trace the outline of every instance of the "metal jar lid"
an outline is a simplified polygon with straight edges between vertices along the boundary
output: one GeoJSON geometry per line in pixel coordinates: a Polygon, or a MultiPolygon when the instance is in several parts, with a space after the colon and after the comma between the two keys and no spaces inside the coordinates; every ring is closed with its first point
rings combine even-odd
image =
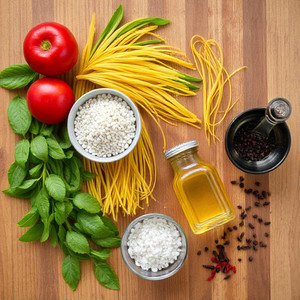
{"type": "Polygon", "coordinates": [[[190,149],[194,148],[198,146],[198,142],[195,140],[191,140],[193,141],[186,142],[178,145],[166,151],[164,155],[166,159],[170,159],[172,157],[189,149],[190,149]]]}

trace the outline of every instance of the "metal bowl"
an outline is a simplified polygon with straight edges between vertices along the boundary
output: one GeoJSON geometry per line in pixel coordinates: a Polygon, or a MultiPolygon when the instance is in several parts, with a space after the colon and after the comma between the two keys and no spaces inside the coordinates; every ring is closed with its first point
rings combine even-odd
{"type": "Polygon", "coordinates": [[[121,249],[122,257],[127,266],[131,272],[144,279],[155,281],[165,279],[175,274],[182,266],[186,260],[188,248],[186,236],[182,228],[175,220],[168,216],[163,214],[155,213],[149,213],[151,214],[146,214],[139,217],[134,220],[128,225],[123,234],[121,242],[121,249]],[[170,223],[174,224],[180,234],[182,242],[181,250],[179,255],[177,259],[174,263],[163,269],[156,272],[153,272],[150,270],[147,271],[136,265],[134,260],[130,256],[128,253],[128,248],[127,243],[130,232],[134,228],[137,223],[142,221],[146,219],[150,219],[155,217],[167,220],[170,223]]]}
{"type": "Polygon", "coordinates": [[[276,125],[272,130],[274,134],[275,140],[275,149],[265,158],[259,161],[247,161],[240,157],[237,152],[234,148],[234,139],[237,132],[239,128],[248,122],[255,121],[258,123],[264,118],[265,114],[265,108],[253,108],[255,109],[250,109],[243,112],[233,119],[228,128],[226,132],[225,141],[225,146],[227,154],[232,163],[241,170],[248,173],[255,174],[261,174],[269,172],[275,169],[283,163],[289,152],[291,144],[291,138],[289,129],[286,123],[281,123],[276,125]]]}
{"type": "Polygon", "coordinates": [[[78,153],[90,160],[102,163],[108,163],[116,161],[121,159],[128,155],[133,149],[136,145],[139,139],[141,131],[141,120],[139,112],[137,108],[130,98],[124,94],[116,90],[112,89],[104,88],[99,88],[101,89],[96,89],[89,92],[80,97],[74,104],[71,109],[68,116],[67,124],[68,134],[71,142],[74,147],[78,153]],[[101,94],[111,94],[119,97],[123,99],[130,107],[133,112],[136,119],[136,132],[132,142],[127,149],[123,152],[114,156],[108,157],[101,157],[95,156],[87,152],[79,143],[76,138],[74,130],[74,120],[76,116],[78,110],[80,106],[90,99],[95,97],[101,94]]]}

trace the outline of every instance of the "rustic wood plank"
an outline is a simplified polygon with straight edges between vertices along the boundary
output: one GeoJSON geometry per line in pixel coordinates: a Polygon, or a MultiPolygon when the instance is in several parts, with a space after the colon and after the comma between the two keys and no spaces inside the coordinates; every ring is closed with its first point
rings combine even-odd
{"type": "MultiPolygon", "coordinates": [[[[237,251],[233,240],[227,251],[232,261],[237,267],[237,274],[227,282],[220,275],[212,282],[206,282],[209,272],[201,267],[208,262],[210,255],[203,252],[205,245],[212,250],[215,239],[219,239],[227,225],[199,236],[192,234],[172,189],[172,170],[163,157],[161,136],[156,126],[145,116],[147,125],[155,148],[158,167],[158,181],[155,193],[157,201],[152,201],[149,207],[138,213],[159,212],[168,214],[179,222],[186,231],[189,244],[189,256],[184,266],[175,276],[160,282],[145,281],[132,274],[123,263],[119,249],[114,249],[110,262],[120,278],[121,291],[113,291],[102,288],[94,277],[92,263],[82,262],[82,278],[76,291],[72,292],[63,280],[61,273],[62,251],[51,247],[50,243],[20,243],[17,238],[25,231],[16,226],[16,222],[28,211],[29,205],[26,200],[16,199],[0,195],[0,299],[189,299],[299,299],[300,258],[298,254],[300,247],[300,225],[298,221],[300,168],[298,160],[300,153],[300,142],[296,135],[300,126],[298,93],[300,42],[300,2],[296,0],[260,1],[243,1],[193,0],[187,1],[129,0],[124,2],[124,22],[140,17],[155,16],[171,19],[172,23],[158,31],[169,43],[187,52],[188,57],[192,59],[189,47],[190,38],[195,34],[216,39],[222,46],[226,68],[230,72],[244,64],[249,68],[233,78],[233,99],[240,99],[217,132],[223,140],[226,128],[233,117],[245,109],[253,107],[266,106],[268,101],[277,96],[283,96],[290,100],[293,106],[292,118],[288,121],[293,141],[290,155],[282,166],[268,175],[258,176],[245,175],[235,168],[226,157],[223,141],[215,146],[208,147],[203,132],[181,124],[175,127],[162,124],[167,137],[168,147],[195,138],[200,142],[199,153],[203,160],[213,163],[217,168],[234,205],[253,206],[253,199],[247,197],[238,187],[230,185],[230,181],[243,174],[250,186],[256,179],[272,192],[270,207],[257,210],[251,209],[250,216],[256,212],[266,220],[271,219],[269,247],[254,254],[254,260],[251,264],[246,261],[250,253],[237,251]],[[195,255],[199,249],[203,251],[201,256],[195,255]],[[237,263],[239,257],[244,261],[237,263]]],[[[22,44],[27,31],[42,21],[55,21],[65,24],[76,36],[81,52],[86,40],[92,13],[96,13],[97,34],[99,34],[121,1],[72,0],[28,1],[15,0],[11,1],[0,1],[0,27],[1,35],[0,70],[13,63],[24,62],[22,44]]],[[[14,147],[18,138],[9,127],[6,113],[9,101],[16,93],[0,89],[0,109],[2,113],[0,132],[0,184],[1,190],[7,187],[7,171],[14,158],[14,147]]],[[[191,110],[202,116],[202,97],[201,92],[195,97],[179,100],[191,110]]],[[[132,218],[121,216],[118,225],[122,232],[132,218]]],[[[76,72],[75,68],[65,78],[70,84],[76,72]]],[[[255,231],[261,239],[265,231],[260,228],[255,231]]],[[[246,235],[251,234],[251,229],[245,228],[246,235]]],[[[25,95],[25,90],[19,90],[20,95],[25,95]]],[[[238,218],[229,225],[238,224],[238,218]]],[[[192,75],[198,74],[191,70],[192,75]]]]}

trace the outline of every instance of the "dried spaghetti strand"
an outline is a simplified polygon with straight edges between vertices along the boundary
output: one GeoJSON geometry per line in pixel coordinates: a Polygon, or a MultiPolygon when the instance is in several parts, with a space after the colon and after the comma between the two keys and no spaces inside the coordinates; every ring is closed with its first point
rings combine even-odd
{"type": "Polygon", "coordinates": [[[245,66],[239,68],[230,74],[228,73],[223,64],[223,54],[221,48],[217,42],[211,39],[205,40],[202,36],[196,35],[192,37],[190,44],[196,68],[203,81],[203,116],[205,133],[209,146],[212,138],[214,143],[219,139],[216,134],[216,127],[221,124],[236,102],[232,103],[232,92],[231,77],[247,67],[245,66]],[[224,107],[224,91],[225,85],[228,85],[229,94],[226,106],[221,112],[220,110],[222,104],[224,107]]]}

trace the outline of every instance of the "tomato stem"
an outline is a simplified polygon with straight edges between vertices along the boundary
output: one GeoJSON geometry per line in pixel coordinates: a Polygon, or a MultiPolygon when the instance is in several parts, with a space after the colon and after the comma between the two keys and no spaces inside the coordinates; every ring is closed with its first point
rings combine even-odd
{"type": "Polygon", "coordinates": [[[46,51],[50,49],[51,48],[51,44],[50,41],[46,40],[44,40],[41,42],[41,46],[42,50],[46,51]]]}

